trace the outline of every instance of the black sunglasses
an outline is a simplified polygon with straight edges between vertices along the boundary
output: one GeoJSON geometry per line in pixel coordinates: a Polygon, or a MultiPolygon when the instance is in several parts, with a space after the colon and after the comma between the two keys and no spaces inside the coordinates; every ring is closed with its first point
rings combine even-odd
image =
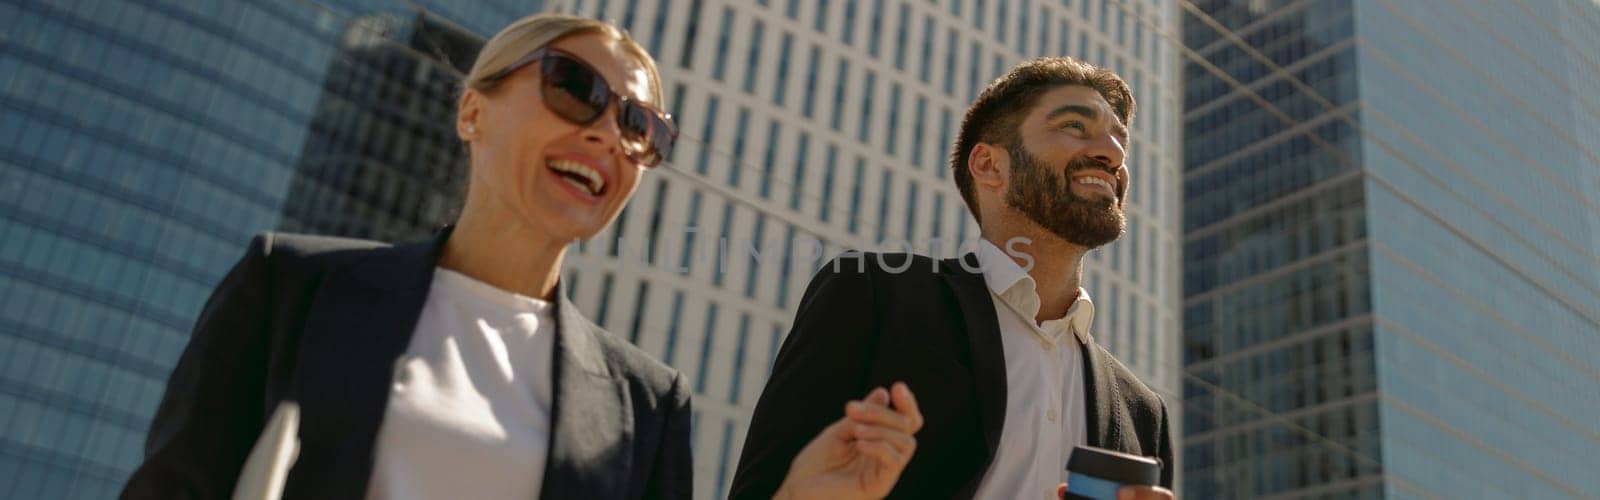
{"type": "Polygon", "coordinates": [[[626,157],[647,168],[655,167],[671,154],[677,137],[677,128],[670,115],[651,106],[615,92],[596,70],[576,56],[555,48],[541,47],[485,79],[488,83],[496,81],[533,62],[539,62],[541,95],[545,105],[560,117],[577,125],[589,125],[600,118],[613,101],[617,102],[617,120],[621,133],[621,143],[626,157]]]}

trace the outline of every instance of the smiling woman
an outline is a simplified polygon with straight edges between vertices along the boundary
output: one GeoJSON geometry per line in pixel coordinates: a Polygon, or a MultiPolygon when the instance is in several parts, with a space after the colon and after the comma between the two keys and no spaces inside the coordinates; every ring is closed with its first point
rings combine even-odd
{"type": "MultiPolygon", "coordinates": [[[[673,147],[677,127],[659,108],[661,84],[651,57],[619,29],[596,20],[558,15],[534,15],[513,23],[487,42],[463,84],[455,126],[470,155],[467,198],[458,220],[428,241],[391,246],[382,242],[272,233],[261,234],[209,299],[173,374],[149,434],[145,461],[128,481],[123,498],[224,497],[233,491],[247,454],[278,404],[291,401],[300,407],[299,456],[281,491],[294,498],[690,498],[690,393],[681,374],[585,319],[566,298],[558,281],[566,246],[604,230],[628,201],[645,171],[658,165],[673,147]]],[[[903,386],[878,390],[812,441],[786,485],[820,499],[885,493],[910,458],[920,418],[910,392],[903,386]]]]}

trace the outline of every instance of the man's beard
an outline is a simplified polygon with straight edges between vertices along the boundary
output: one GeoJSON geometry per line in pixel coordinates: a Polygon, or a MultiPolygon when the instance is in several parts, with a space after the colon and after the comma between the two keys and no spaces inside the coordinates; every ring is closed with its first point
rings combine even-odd
{"type": "Polygon", "coordinates": [[[1005,199],[1007,204],[1047,230],[1071,243],[1093,249],[1116,240],[1125,230],[1126,220],[1119,202],[1125,194],[1127,188],[1118,181],[1116,200],[1080,197],[1071,190],[1071,174],[1084,169],[1106,169],[1100,163],[1084,156],[1076,157],[1059,173],[1047,167],[1018,140],[1013,140],[1006,148],[1012,160],[1012,175],[1005,199]]]}

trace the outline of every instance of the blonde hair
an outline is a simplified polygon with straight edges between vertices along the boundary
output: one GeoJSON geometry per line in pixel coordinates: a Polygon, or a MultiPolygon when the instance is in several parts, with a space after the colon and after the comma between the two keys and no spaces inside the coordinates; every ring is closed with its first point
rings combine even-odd
{"type": "Polygon", "coordinates": [[[479,53],[471,69],[463,80],[462,92],[469,88],[487,93],[500,82],[486,79],[509,66],[520,58],[559,39],[570,36],[593,33],[600,34],[618,42],[627,53],[635,57],[646,69],[650,81],[651,103],[660,107],[663,99],[659,73],[652,56],[623,30],[609,23],[589,18],[558,14],[543,13],[526,16],[512,23],[488,40],[479,53]]]}

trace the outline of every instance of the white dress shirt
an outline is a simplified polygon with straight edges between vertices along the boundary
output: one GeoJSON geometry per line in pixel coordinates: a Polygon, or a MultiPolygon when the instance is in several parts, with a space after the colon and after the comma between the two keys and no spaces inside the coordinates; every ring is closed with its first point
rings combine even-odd
{"type": "Polygon", "coordinates": [[[369,484],[368,498],[397,499],[473,498],[478,499],[538,498],[549,444],[552,391],[552,356],[555,325],[553,304],[502,290],[441,267],[436,272],[406,353],[397,361],[391,393],[377,438],[375,462],[369,484]]]}
{"type": "Polygon", "coordinates": [[[1092,341],[1089,331],[1095,309],[1086,291],[1080,288],[1078,296],[1064,317],[1038,323],[1034,321],[1040,306],[1035,280],[998,246],[984,240],[976,254],[995,305],[1005,360],[1006,380],[1006,412],[996,454],[976,492],[979,499],[1054,499],[1056,486],[1065,478],[1065,465],[1074,446],[1086,444],[1086,409],[1082,354],[1079,347],[1092,341]]]}

